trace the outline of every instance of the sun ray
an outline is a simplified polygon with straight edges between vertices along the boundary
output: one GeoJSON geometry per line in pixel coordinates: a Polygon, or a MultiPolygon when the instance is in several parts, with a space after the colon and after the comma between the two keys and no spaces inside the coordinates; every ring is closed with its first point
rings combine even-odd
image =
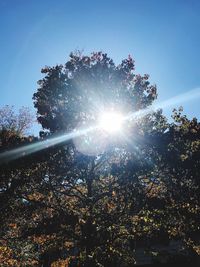
{"type": "Polygon", "coordinates": [[[200,97],[200,88],[196,88],[194,89],[182,94],[180,94],[164,101],[158,102],[149,107],[145,109],[140,110],[129,114],[123,119],[127,120],[131,120],[130,121],[141,118],[148,114],[153,112],[159,109],[163,109],[169,107],[174,107],[174,105],[178,104],[182,105],[185,102],[192,101],[190,100],[196,99],[200,97]]]}
{"type": "Polygon", "coordinates": [[[53,146],[72,139],[88,133],[94,130],[97,127],[87,127],[89,128],[76,130],[69,133],[54,137],[41,141],[35,142],[37,143],[21,146],[21,147],[0,153],[0,162],[2,163],[17,159],[18,158],[29,155],[36,152],[53,146]]]}

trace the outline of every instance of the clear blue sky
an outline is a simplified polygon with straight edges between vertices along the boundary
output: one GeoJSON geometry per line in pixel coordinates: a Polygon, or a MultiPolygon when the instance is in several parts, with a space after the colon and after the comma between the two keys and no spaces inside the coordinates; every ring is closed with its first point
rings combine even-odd
{"type": "MultiPolygon", "coordinates": [[[[143,74],[148,73],[151,77],[151,81],[158,86],[159,99],[164,100],[200,86],[200,0],[170,0],[166,1],[156,0],[72,0],[0,0],[0,67],[1,87],[0,107],[6,104],[13,105],[17,108],[23,105],[33,107],[32,96],[37,88],[37,80],[41,78],[40,69],[44,66],[65,63],[70,52],[76,49],[84,49],[86,53],[99,50],[106,52],[117,64],[130,53],[136,61],[136,72],[143,74]]],[[[199,98],[183,104],[185,113],[190,117],[196,116],[200,119],[199,98]]]]}

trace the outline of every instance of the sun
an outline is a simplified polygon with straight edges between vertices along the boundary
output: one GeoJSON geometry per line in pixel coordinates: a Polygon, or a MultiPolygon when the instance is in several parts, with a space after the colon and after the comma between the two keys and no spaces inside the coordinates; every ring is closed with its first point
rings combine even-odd
{"type": "Polygon", "coordinates": [[[112,111],[108,112],[104,112],[100,115],[99,120],[99,128],[105,131],[110,134],[113,134],[119,132],[122,128],[123,118],[122,114],[112,111]]]}

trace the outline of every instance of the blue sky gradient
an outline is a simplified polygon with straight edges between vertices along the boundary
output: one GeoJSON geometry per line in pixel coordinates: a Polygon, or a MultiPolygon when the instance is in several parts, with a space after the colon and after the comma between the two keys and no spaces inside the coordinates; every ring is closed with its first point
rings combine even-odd
{"type": "MultiPolygon", "coordinates": [[[[160,101],[165,100],[174,96],[191,90],[200,86],[200,1],[172,0],[165,1],[153,0],[90,0],[47,0],[0,0],[0,36],[1,41],[0,66],[1,87],[0,107],[7,104],[13,105],[17,108],[24,106],[29,106],[33,108],[32,96],[37,88],[37,81],[42,77],[40,71],[42,67],[65,63],[70,52],[76,49],[83,50],[87,53],[100,50],[107,53],[117,63],[131,54],[135,60],[137,73],[150,73],[151,82],[157,84],[160,101]]],[[[183,103],[184,111],[190,118],[194,116],[200,119],[199,98],[183,103]]],[[[168,116],[172,108],[165,111],[168,116]]]]}

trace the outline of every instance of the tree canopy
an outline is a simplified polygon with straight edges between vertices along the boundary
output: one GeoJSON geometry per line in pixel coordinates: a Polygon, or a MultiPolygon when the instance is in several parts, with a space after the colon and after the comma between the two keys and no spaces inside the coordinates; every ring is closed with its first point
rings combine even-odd
{"type": "Polygon", "coordinates": [[[154,248],[155,243],[167,243],[171,240],[179,240],[183,243],[182,250],[188,248],[195,253],[199,245],[196,237],[199,236],[199,203],[200,189],[199,185],[200,165],[200,125],[196,118],[189,120],[180,109],[173,112],[173,122],[169,123],[160,109],[124,122],[124,133],[117,135],[110,135],[99,128],[68,139],[67,135],[97,124],[99,114],[107,110],[119,111],[128,116],[149,107],[157,97],[156,86],[150,84],[148,75],[135,75],[135,64],[130,55],[117,66],[105,53],[97,52],[87,56],[80,53],[71,53],[66,64],[53,67],[45,67],[41,72],[46,76],[38,82],[39,87],[33,97],[38,119],[43,128],[38,139],[33,137],[21,136],[10,146],[10,138],[3,142],[1,137],[1,151],[27,144],[37,145],[39,140],[50,140],[65,136],[59,143],[37,152],[11,160],[7,158],[0,166],[1,180],[0,185],[1,211],[1,251],[0,262],[4,266],[97,266],[102,267],[131,266],[136,264],[135,251],[140,243],[151,254],[159,254],[154,248]]]}

